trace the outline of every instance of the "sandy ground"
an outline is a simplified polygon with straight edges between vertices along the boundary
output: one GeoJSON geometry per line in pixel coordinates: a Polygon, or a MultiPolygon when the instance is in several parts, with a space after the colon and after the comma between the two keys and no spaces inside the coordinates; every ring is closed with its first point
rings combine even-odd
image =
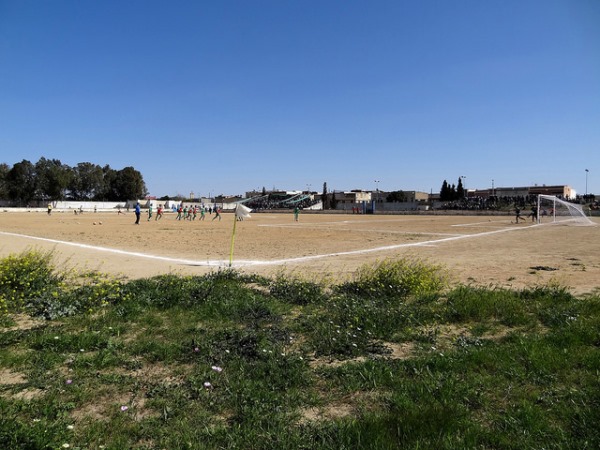
{"type": "MultiPolygon", "coordinates": [[[[292,214],[254,213],[251,218],[236,224],[233,266],[247,273],[270,275],[283,271],[317,279],[326,276],[337,280],[351,276],[360,265],[387,258],[416,257],[447,267],[457,282],[481,285],[524,287],[556,281],[571,288],[574,293],[581,294],[600,288],[600,226],[591,227],[556,225],[534,226],[530,223],[512,224],[510,216],[401,216],[318,214],[301,214],[299,222],[294,222],[292,214]]],[[[45,212],[6,212],[0,212],[0,257],[32,248],[52,250],[59,264],[86,270],[94,270],[130,278],[147,277],[165,273],[203,274],[229,265],[231,241],[234,222],[232,214],[223,214],[223,219],[218,221],[207,215],[205,221],[177,221],[170,212],[159,221],[142,219],[140,225],[134,225],[134,213],[99,212],[76,215],[71,212],[54,211],[49,217],[45,212]]]]}

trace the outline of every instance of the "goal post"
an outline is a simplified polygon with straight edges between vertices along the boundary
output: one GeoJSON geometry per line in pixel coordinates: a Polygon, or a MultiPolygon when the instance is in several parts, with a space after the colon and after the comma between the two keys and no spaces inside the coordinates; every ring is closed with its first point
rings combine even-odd
{"type": "Polygon", "coordinates": [[[540,194],[537,200],[537,224],[549,223],[585,226],[596,225],[585,213],[580,205],[571,203],[553,196],[540,194]]]}

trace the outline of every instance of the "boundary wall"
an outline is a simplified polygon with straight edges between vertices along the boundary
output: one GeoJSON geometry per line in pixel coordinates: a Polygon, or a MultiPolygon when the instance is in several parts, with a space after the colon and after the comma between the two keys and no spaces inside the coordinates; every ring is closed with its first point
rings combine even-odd
{"type": "MultiPolygon", "coordinates": [[[[120,208],[125,209],[128,202],[114,202],[92,201],[61,201],[43,202],[39,201],[31,202],[28,206],[20,207],[14,207],[9,201],[0,201],[0,207],[6,210],[30,211],[37,210],[42,210],[46,211],[48,203],[51,203],[53,210],[64,210],[68,211],[75,210],[89,211],[100,210],[117,210],[120,208]]],[[[147,201],[144,200],[139,202],[143,204],[147,201]]]]}

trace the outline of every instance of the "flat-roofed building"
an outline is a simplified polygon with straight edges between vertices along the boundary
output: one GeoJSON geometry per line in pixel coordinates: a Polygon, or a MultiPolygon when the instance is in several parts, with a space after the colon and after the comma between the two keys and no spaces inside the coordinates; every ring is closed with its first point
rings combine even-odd
{"type": "Polygon", "coordinates": [[[574,189],[567,185],[555,185],[549,186],[544,185],[540,186],[533,186],[529,188],[529,194],[534,195],[551,195],[567,199],[571,199],[576,197],[576,193],[574,189]]]}
{"type": "Polygon", "coordinates": [[[355,204],[365,202],[370,202],[372,198],[372,193],[369,191],[355,190],[350,191],[338,192],[334,193],[336,201],[341,204],[355,204]]]}
{"type": "Polygon", "coordinates": [[[514,197],[534,195],[551,195],[559,197],[559,198],[572,199],[576,197],[576,191],[567,185],[543,185],[539,186],[535,185],[534,186],[512,187],[497,187],[485,189],[477,189],[469,192],[469,197],[486,198],[493,196],[502,197],[514,197]]]}

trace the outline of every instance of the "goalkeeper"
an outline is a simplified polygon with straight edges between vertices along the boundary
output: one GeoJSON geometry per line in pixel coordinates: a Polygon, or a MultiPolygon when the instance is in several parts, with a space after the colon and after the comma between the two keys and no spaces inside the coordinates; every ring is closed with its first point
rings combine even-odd
{"type": "Polygon", "coordinates": [[[529,215],[531,218],[532,222],[536,222],[537,220],[537,207],[533,206],[529,215]]]}

